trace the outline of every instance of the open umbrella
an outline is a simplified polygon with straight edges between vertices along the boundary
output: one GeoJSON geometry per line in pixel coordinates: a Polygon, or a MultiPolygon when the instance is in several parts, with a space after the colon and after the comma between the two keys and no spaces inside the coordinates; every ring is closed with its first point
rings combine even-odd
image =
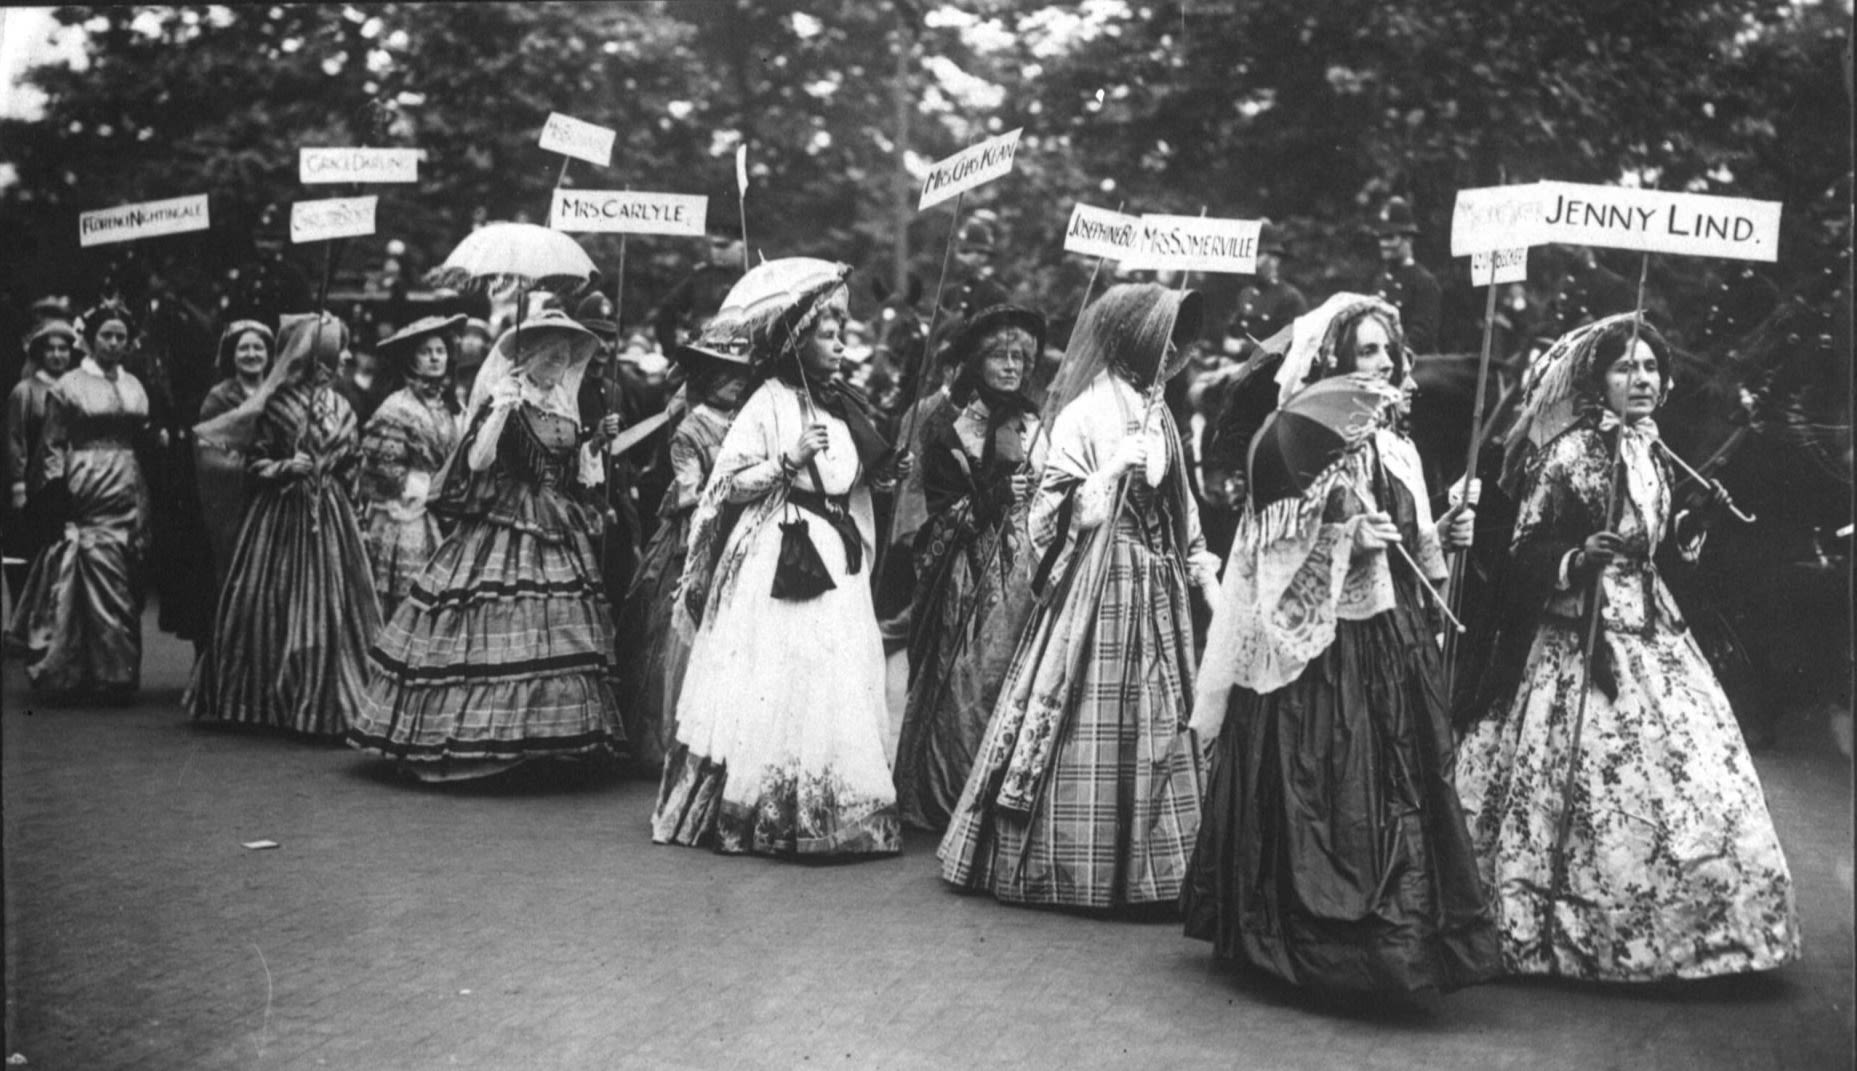
{"type": "MultiPolygon", "coordinates": [[[[1260,511],[1285,500],[1295,500],[1297,507],[1319,509],[1330,487],[1346,486],[1366,508],[1373,508],[1345,478],[1343,465],[1354,451],[1363,447],[1401,401],[1397,390],[1361,374],[1322,379],[1296,392],[1265,421],[1252,442],[1248,459],[1252,507],[1260,511]]],[[[1465,629],[1401,543],[1390,546],[1408,563],[1414,575],[1459,632],[1465,629]]]]}
{"type": "Polygon", "coordinates": [[[598,273],[582,246],[566,233],[529,223],[497,222],[483,226],[467,235],[439,266],[427,274],[430,285],[461,289],[479,288],[494,293],[539,289],[560,292],[578,290],[598,273]]]}

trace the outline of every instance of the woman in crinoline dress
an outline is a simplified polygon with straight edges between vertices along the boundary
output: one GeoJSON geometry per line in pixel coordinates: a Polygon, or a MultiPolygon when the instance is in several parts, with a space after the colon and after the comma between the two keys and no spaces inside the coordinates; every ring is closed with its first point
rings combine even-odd
{"type": "MultiPolygon", "coordinates": [[[[1469,544],[1475,514],[1463,507],[1434,524],[1418,452],[1403,434],[1382,425],[1318,477],[1305,495],[1269,503],[1253,500],[1234,538],[1202,665],[1193,723],[1209,753],[1206,808],[1182,905],[1187,935],[1212,942],[1216,954],[1303,987],[1336,992],[1444,991],[1488,980],[1499,971],[1494,928],[1480,888],[1462,809],[1450,780],[1451,745],[1447,693],[1426,583],[1445,576],[1444,550],[1469,544]]],[[[1410,367],[1395,308],[1376,298],[1341,293],[1294,322],[1290,348],[1277,375],[1279,406],[1316,379],[1347,375],[1385,398],[1382,423],[1397,409],[1410,367]]]]}
{"type": "Polygon", "coordinates": [[[614,689],[616,673],[613,620],[602,585],[594,543],[602,520],[590,488],[601,478],[598,450],[608,428],[581,428],[577,398],[581,379],[600,339],[558,312],[528,319],[501,339],[477,378],[464,437],[441,476],[436,508],[457,524],[409,588],[374,648],[367,688],[348,737],[352,746],[400,761],[403,769],[424,781],[448,781],[491,776],[537,760],[609,758],[624,739],[614,689]]]}
{"type": "Polygon", "coordinates": [[[460,315],[422,318],[379,344],[377,350],[402,386],[390,393],[366,423],[361,442],[360,494],[364,505],[363,534],[384,619],[390,617],[441,542],[439,520],[426,508],[435,476],[457,446],[459,405],[452,387],[451,363],[456,346],[453,334],[467,319],[460,315]]]}
{"type": "Polygon", "coordinates": [[[42,322],[27,335],[24,345],[26,361],[21,380],[8,392],[5,414],[5,458],[9,494],[5,519],[5,551],[23,561],[16,574],[13,565],[7,565],[9,590],[18,591],[27,568],[43,546],[57,538],[46,518],[46,503],[40,494],[48,481],[43,461],[45,445],[43,431],[54,388],[76,361],[77,334],[68,321],[56,317],[42,322]]]}
{"type": "Polygon", "coordinates": [[[1165,382],[1185,365],[1177,343],[1199,332],[1200,295],[1141,283],[1112,287],[1083,313],[1047,402],[1049,452],[1028,520],[1037,599],[939,851],[944,880],[964,890],[987,890],[1004,902],[1104,909],[1177,900],[1200,819],[1200,768],[1187,721],[1195,676],[1190,587],[1215,584],[1216,558],[1205,551],[1178,433],[1160,395],[1165,382]]]}
{"type": "Polygon", "coordinates": [[[673,356],[687,371],[686,394],[693,404],[677,423],[668,446],[673,479],[658,507],[659,524],[649,542],[617,617],[622,674],[632,698],[623,712],[634,761],[641,768],[659,769],[676,736],[676,707],[688,662],[692,637],[689,615],[675,615],[676,591],[684,573],[691,522],[723,442],[749,385],[747,356],[683,346],[673,356]]]}
{"type": "Polygon", "coordinates": [[[977,311],[953,339],[946,361],[957,368],[949,405],[936,410],[922,428],[922,476],[928,515],[915,540],[917,585],[910,621],[909,690],[898,743],[894,777],[902,819],[912,827],[941,832],[964,786],[1031,607],[1028,508],[1045,451],[1035,406],[1022,392],[1043,348],[1044,322],[1035,312],[1005,304],[977,311]]]}
{"type": "Polygon", "coordinates": [[[760,383],[729,429],[693,522],[679,610],[699,619],[678,706],[675,744],[666,759],[652,829],[653,841],[786,857],[886,854],[901,850],[901,828],[881,735],[887,719],[884,656],[869,584],[873,540],[871,486],[891,488],[908,461],[894,461],[861,396],[835,378],[842,357],[846,267],[812,258],[787,258],[757,265],[733,288],[700,344],[750,354],[760,383]]]}
{"type": "Polygon", "coordinates": [[[1489,896],[1497,914],[1504,965],[1510,972],[1628,983],[1773,969],[1801,954],[1792,881],[1758,779],[1728,701],[1652,561],[1661,544],[1673,543],[1677,558],[1691,560],[1700,552],[1708,505],[1672,516],[1672,479],[1652,415],[1670,391],[1670,350],[1658,332],[1625,313],[1564,336],[1542,359],[1524,400],[1504,476],[1518,480],[1521,505],[1512,542],[1511,610],[1502,625],[1489,693],[1497,702],[1458,747],[1456,773],[1489,896]],[[1601,600],[1600,636],[1588,676],[1584,649],[1588,604],[1595,590],[1601,600]]]}
{"type": "Polygon", "coordinates": [[[96,694],[121,701],[138,691],[142,651],[141,624],[149,530],[149,495],[134,448],[135,437],[149,422],[149,400],[141,382],[122,365],[135,338],[135,321],[122,305],[105,302],[82,317],[91,352],[78,367],[58,378],[47,398],[38,454],[38,508],[49,522],[62,521],[62,535],[38,550],[20,593],[9,630],[12,641],[27,651],[27,677],[34,691],[73,696],[96,694]]]}
{"type": "Polygon", "coordinates": [[[379,626],[379,611],[350,497],[358,441],[354,413],[330,385],[348,337],[345,325],[324,313],[285,316],[274,366],[258,389],[232,410],[196,427],[197,441],[244,460],[251,491],[214,617],[212,639],[197,660],[184,704],[197,722],[273,728],[309,737],[339,739],[364,689],[366,652],[379,626]]]}

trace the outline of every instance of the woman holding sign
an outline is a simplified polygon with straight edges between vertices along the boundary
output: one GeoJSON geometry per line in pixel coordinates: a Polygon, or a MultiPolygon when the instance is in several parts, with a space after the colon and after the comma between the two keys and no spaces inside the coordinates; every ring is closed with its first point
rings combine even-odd
{"type": "Polygon", "coordinates": [[[91,352],[76,369],[59,378],[47,401],[39,457],[42,504],[48,518],[62,521],[62,537],[39,552],[30,569],[11,623],[10,636],[28,651],[27,676],[34,690],[73,696],[96,694],[126,700],[138,690],[141,653],[142,567],[148,544],[149,495],[134,449],[134,438],[149,422],[149,398],[139,380],[122,366],[135,336],[135,321],[121,304],[106,303],[84,314],[83,324],[91,352]]]}
{"type": "Polygon", "coordinates": [[[751,357],[759,384],[728,431],[694,517],[680,609],[699,622],[678,707],[675,746],[667,757],[652,827],[653,841],[791,858],[894,853],[901,849],[901,828],[882,739],[886,716],[884,657],[868,580],[874,542],[871,489],[892,487],[900,470],[861,396],[836,381],[846,312],[845,266],[811,258],[783,258],[751,268],[730,292],[698,345],[751,357]]]}
{"type": "Polygon", "coordinates": [[[1756,774],[1728,701],[1652,561],[1661,545],[1694,561],[1717,499],[1673,515],[1671,472],[1652,415],[1670,392],[1670,350],[1660,334],[1628,312],[1577,330],[1554,344],[1522,405],[1507,470],[1521,490],[1511,569],[1514,617],[1503,626],[1525,642],[1495,668],[1506,700],[1470,731],[1458,749],[1456,773],[1488,891],[1496,908],[1505,966],[1512,972],[1626,982],[1704,977],[1779,967],[1801,953],[1792,881],[1756,774]],[[1584,649],[1590,593],[1602,600],[1598,642],[1589,661],[1584,649]]]}
{"type": "Polygon", "coordinates": [[[426,508],[434,477],[457,446],[459,405],[450,382],[456,344],[453,334],[466,319],[465,315],[424,317],[379,344],[378,351],[402,386],[392,392],[369,419],[362,438],[361,495],[366,505],[363,532],[384,617],[390,617],[440,543],[440,526],[426,508]]]}
{"type": "Polygon", "coordinates": [[[943,879],[965,890],[987,890],[1005,902],[1104,909],[1177,900],[1200,817],[1200,769],[1186,724],[1194,674],[1190,588],[1214,585],[1217,561],[1205,548],[1177,431],[1160,395],[1167,380],[1185,366],[1180,343],[1198,337],[1202,301],[1197,293],[1137,283],[1113,287],[1083,313],[1045,407],[1051,426],[1047,460],[1029,512],[1034,608],[939,852],[943,879]]]}
{"type": "Polygon", "coordinates": [[[1192,724],[1210,750],[1205,815],[1182,903],[1188,935],[1213,942],[1214,952],[1303,987],[1344,992],[1444,991],[1488,980],[1498,972],[1495,930],[1482,896],[1462,811],[1449,779],[1451,738],[1440,654],[1424,586],[1445,574],[1443,549],[1469,544],[1475,516],[1466,508],[1433,523],[1417,450],[1391,427],[1411,364],[1396,309],[1376,298],[1340,293],[1292,324],[1293,339],[1277,376],[1279,414],[1316,381],[1348,376],[1356,390],[1346,404],[1351,450],[1291,461],[1307,486],[1271,502],[1257,498],[1284,490],[1263,483],[1262,450],[1295,432],[1254,440],[1250,455],[1252,501],[1234,539],[1205,652],[1192,724]]]}
{"type": "MultiPolygon", "coordinates": [[[[355,414],[330,385],[348,338],[345,325],[326,313],[285,316],[275,365],[256,392],[216,422],[227,423],[246,412],[255,417],[255,432],[244,454],[251,492],[218,605],[211,641],[196,664],[185,702],[195,721],[270,728],[323,739],[338,738],[363,697],[366,652],[379,626],[379,611],[348,489],[358,460],[355,414]]],[[[213,425],[202,425],[201,439],[208,439],[213,425]]]]}

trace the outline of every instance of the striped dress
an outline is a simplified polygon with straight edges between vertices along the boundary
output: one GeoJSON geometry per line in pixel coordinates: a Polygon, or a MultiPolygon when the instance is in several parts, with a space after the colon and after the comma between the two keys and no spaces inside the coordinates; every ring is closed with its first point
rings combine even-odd
{"type": "Polygon", "coordinates": [[[438,549],[382,631],[349,740],[352,746],[403,762],[408,772],[431,782],[495,775],[531,759],[610,754],[624,738],[614,690],[616,671],[613,618],[603,589],[593,538],[601,524],[590,497],[573,482],[580,449],[575,421],[525,401],[487,409],[476,418],[449,469],[434,508],[458,520],[438,549]]]}
{"type": "Polygon", "coordinates": [[[339,738],[365,691],[367,649],[379,627],[380,615],[359,530],[346,488],[358,461],[356,421],[350,406],[329,387],[312,380],[283,387],[266,403],[251,453],[252,491],[218,605],[212,641],[196,664],[185,704],[196,721],[270,727],[315,737],[339,738]],[[284,462],[299,454],[311,461],[308,475],[275,474],[266,462],[284,462]]]}
{"type": "Polygon", "coordinates": [[[428,512],[426,501],[431,482],[459,441],[457,421],[438,393],[410,385],[391,394],[368,421],[362,440],[361,494],[366,503],[362,537],[369,554],[374,584],[382,605],[383,616],[390,617],[441,542],[438,520],[428,512]]]}

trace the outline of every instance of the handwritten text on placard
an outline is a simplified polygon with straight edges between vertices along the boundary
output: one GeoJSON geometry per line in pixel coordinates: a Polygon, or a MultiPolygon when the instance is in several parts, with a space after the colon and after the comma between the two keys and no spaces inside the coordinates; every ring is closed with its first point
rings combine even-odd
{"type": "Polygon", "coordinates": [[[1553,182],[1542,183],[1546,205],[1541,232],[1542,240],[1562,243],[1769,262],[1777,260],[1782,204],[1776,202],[1683,193],[1553,182]]]}
{"type": "Polygon", "coordinates": [[[1135,251],[1141,231],[1139,218],[1079,203],[1075,205],[1064,237],[1064,249],[1070,252],[1116,260],[1124,259],[1135,251]]]}
{"type": "Polygon", "coordinates": [[[1471,272],[1473,286],[1495,285],[1527,281],[1527,246],[1517,248],[1474,253],[1471,259],[1471,272]]]}
{"type": "Polygon", "coordinates": [[[79,218],[81,247],[209,229],[208,195],[200,194],[165,200],[126,205],[82,213],[79,218]]]}
{"type": "Polygon", "coordinates": [[[1461,190],[1456,194],[1451,233],[1451,255],[1462,256],[1539,244],[1541,221],[1545,213],[1547,195],[1540,183],[1461,190]]]}
{"type": "Polygon", "coordinates": [[[421,149],[349,148],[316,148],[302,147],[300,151],[300,181],[307,184],[350,182],[363,183],[412,183],[418,180],[417,167],[421,149]]]}
{"type": "Polygon", "coordinates": [[[1187,216],[1147,214],[1141,217],[1141,233],[1136,251],[1123,262],[1126,267],[1156,270],[1187,270],[1242,274],[1255,273],[1261,221],[1187,216]]]}
{"type": "Polygon", "coordinates": [[[549,223],[554,229],[566,231],[702,236],[705,232],[707,196],[624,191],[602,191],[571,189],[556,189],[549,223]]]}
{"type": "Polygon", "coordinates": [[[614,130],[582,121],[560,113],[551,113],[540,135],[540,148],[605,166],[609,164],[616,135],[614,130]]]}
{"type": "Polygon", "coordinates": [[[1022,128],[1018,128],[971,146],[934,164],[926,177],[918,207],[921,211],[1011,171],[1022,128]]]}
{"type": "Polygon", "coordinates": [[[291,241],[297,243],[368,235],[374,233],[378,196],[355,197],[296,202],[292,205],[291,226],[291,241]]]}

